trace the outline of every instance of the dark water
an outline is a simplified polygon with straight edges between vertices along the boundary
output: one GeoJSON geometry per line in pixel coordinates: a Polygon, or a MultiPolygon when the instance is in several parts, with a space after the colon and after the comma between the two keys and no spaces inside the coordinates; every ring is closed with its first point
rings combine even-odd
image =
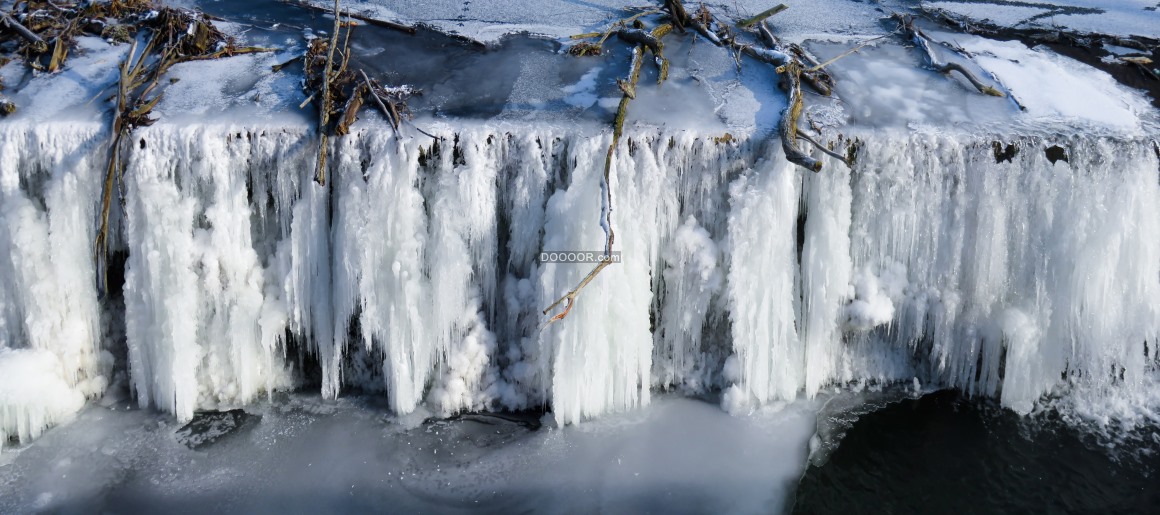
{"type": "Polygon", "coordinates": [[[809,467],[800,482],[793,513],[831,513],[1160,513],[1160,428],[1142,428],[1112,446],[1092,431],[1070,427],[1051,414],[1023,418],[990,402],[965,399],[955,392],[945,391],[899,402],[859,418],[824,465],[809,467]]]}
{"type": "MultiPolygon", "coordinates": [[[[578,59],[559,52],[559,42],[523,34],[508,35],[489,46],[436,31],[420,24],[413,35],[360,22],[349,37],[355,66],[387,86],[409,85],[422,92],[407,102],[412,111],[440,117],[488,119],[504,113],[528,116],[544,111],[563,111],[582,119],[605,119],[607,114],[597,109],[573,109],[564,102],[560,88],[576,82],[601,61],[578,59]],[[533,103],[525,102],[524,96],[536,99],[533,103]]],[[[305,53],[305,32],[324,37],[333,29],[334,20],[327,12],[289,4],[276,0],[251,0],[244,2],[201,0],[198,6],[209,14],[243,26],[247,44],[280,48],[286,58],[305,53]]],[[[600,82],[602,94],[619,95],[610,69],[600,82]]],[[[618,46],[614,57],[628,63],[628,51],[618,46]]],[[[289,73],[301,73],[300,64],[286,68],[289,73]]]]}

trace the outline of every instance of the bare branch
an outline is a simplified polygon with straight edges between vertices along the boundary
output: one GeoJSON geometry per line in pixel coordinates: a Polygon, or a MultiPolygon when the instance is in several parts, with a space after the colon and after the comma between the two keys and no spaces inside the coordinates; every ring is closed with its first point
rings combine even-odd
{"type": "Polygon", "coordinates": [[[778,5],[750,18],[743,20],[737,23],[738,28],[746,29],[755,24],[763,21],[767,18],[788,9],[788,5],[783,4],[778,5]]]}
{"type": "Polygon", "coordinates": [[[33,45],[34,50],[40,54],[48,50],[48,45],[40,36],[20,23],[14,18],[6,13],[0,13],[0,25],[11,29],[24,39],[33,45]]]}
{"type": "Polygon", "coordinates": [[[993,87],[982,82],[969,70],[957,63],[941,63],[930,46],[929,38],[919,29],[914,26],[913,18],[908,15],[895,13],[893,17],[901,22],[901,28],[911,41],[922,50],[931,68],[940,73],[947,74],[954,70],[962,75],[980,92],[992,96],[1005,98],[1006,94],[993,87]]]}

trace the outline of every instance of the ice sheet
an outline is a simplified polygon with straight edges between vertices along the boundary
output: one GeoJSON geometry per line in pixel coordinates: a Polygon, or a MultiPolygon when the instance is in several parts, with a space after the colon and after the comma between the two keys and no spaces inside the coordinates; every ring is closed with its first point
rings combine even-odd
{"type": "Polygon", "coordinates": [[[164,418],[120,407],[91,407],[81,414],[78,422],[2,458],[0,470],[0,512],[56,511],[62,513],[125,511],[288,513],[339,513],[390,508],[401,511],[533,513],[656,511],[670,513],[725,511],[732,513],[767,513],[781,511],[804,467],[818,403],[801,402],[769,408],[749,416],[733,417],[698,399],[662,398],[647,409],[579,427],[530,431],[520,424],[490,417],[420,423],[387,415],[373,400],[352,399],[336,404],[321,404],[314,398],[296,396],[257,406],[260,419],[200,450],[190,450],[175,440],[176,426],[164,418]]]}

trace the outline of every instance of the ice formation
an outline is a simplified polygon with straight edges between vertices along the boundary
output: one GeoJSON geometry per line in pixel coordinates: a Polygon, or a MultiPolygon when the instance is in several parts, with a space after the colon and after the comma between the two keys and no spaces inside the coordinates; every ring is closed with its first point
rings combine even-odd
{"type": "Polygon", "coordinates": [[[603,250],[602,167],[609,134],[568,127],[486,124],[436,129],[441,139],[402,137],[368,127],[336,142],[332,184],[314,183],[311,130],[293,126],[152,126],[135,133],[113,251],[124,259],[124,280],[101,298],[91,248],[104,156],[97,125],[53,124],[0,126],[0,420],[0,431],[23,440],[79,408],[84,397],[98,395],[120,355],[137,400],[189,420],[195,409],[239,405],[278,389],[315,384],[326,398],[354,389],[382,392],[395,412],[411,412],[424,403],[433,412],[549,406],[561,424],[646,405],[654,388],[696,393],[722,388],[730,412],[797,397],[850,381],[882,380],[953,386],[1028,413],[1044,395],[1063,392],[1130,399],[1145,396],[1160,366],[1160,165],[1151,140],[1137,135],[1005,138],[882,130],[868,134],[853,171],[831,161],[821,175],[805,174],[757,138],[724,143],[704,134],[643,127],[631,130],[613,158],[612,223],[623,261],[608,268],[583,292],[566,320],[545,327],[541,309],[577,284],[591,264],[540,263],[540,251],[603,250]],[[1010,161],[997,161],[991,145],[998,139],[1019,149],[1010,161]],[[34,383],[56,393],[37,406],[22,391],[34,383]],[[1043,149],[1059,145],[1068,159],[1050,161],[1043,149]]]}

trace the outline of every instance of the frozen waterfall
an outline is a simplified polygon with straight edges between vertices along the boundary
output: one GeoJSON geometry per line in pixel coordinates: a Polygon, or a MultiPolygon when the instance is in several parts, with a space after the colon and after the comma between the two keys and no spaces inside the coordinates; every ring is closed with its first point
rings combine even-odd
{"type": "Polygon", "coordinates": [[[413,412],[421,403],[436,412],[549,406],[559,422],[570,423],[647,404],[654,388],[696,393],[722,390],[724,407],[732,412],[848,383],[923,380],[986,396],[1026,414],[1045,396],[1116,400],[1117,409],[1149,403],[1160,363],[1160,151],[1152,137],[1006,137],[883,131],[856,133],[862,144],[853,170],[831,160],[817,176],[786,163],[777,144],[658,129],[630,130],[612,162],[612,221],[622,261],[608,268],[581,294],[567,319],[545,327],[541,310],[580,281],[592,265],[540,262],[541,251],[602,251],[602,167],[610,134],[569,128],[493,123],[435,130],[440,139],[402,138],[368,127],[335,142],[330,185],[313,182],[313,131],[298,126],[157,125],[135,132],[116,219],[108,288],[94,266],[92,244],[104,170],[104,132],[96,125],[53,123],[0,126],[0,373],[0,439],[26,440],[69,416],[121,375],[141,403],[189,420],[197,409],[239,405],[276,390],[315,384],[327,398],[355,389],[383,394],[397,413],[413,412]]]}

